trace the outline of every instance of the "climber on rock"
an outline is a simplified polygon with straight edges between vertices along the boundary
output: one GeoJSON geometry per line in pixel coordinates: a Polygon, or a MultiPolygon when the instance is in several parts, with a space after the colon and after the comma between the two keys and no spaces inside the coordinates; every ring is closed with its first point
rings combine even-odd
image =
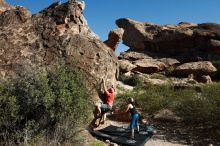
{"type": "Polygon", "coordinates": [[[106,119],[106,113],[110,111],[112,108],[114,100],[116,95],[116,91],[113,85],[112,84],[108,90],[106,87],[105,81],[103,78],[102,81],[104,87],[105,95],[104,102],[102,103],[97,104],[96,107],[98,112],[96,116],[96,118],[100,118],[100,123],[98,124],[104,124],[104,123],[106,119]]]}

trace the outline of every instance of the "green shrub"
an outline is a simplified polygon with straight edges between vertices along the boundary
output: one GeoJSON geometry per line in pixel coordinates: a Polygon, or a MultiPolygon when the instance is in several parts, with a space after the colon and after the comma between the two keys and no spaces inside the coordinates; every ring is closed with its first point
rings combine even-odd
{"type": "Polygon", "coordinates": [[[198,97],[189,97],[185,96],[184,99],[179,99],[180,104],[179,102],[178,106],[175,106],[174,108],[177,114],[182,117],[187,121],[192,122],[204,122],[204,121],[207,117],[208,112],[207,108],[208,108],[207,102],[206,104],[203,99],[198,97]]]}
{"type": "Polygon", "coordinates": [[[190,89],[176,89],[170,85],[164,85],[160,86],[156,85],[146,86],[140,86],[131,91],[124,93],[119,94],[117,97],[118,99],[116,103],[117,107],[122,107],[126,105],[125,100],[129,97],[134,97],[138,107],[142,109],[141,110],[142,116],[152,116],[159,111],[163,109],[167,109],[173,111],[176,115],[180,117],[186,122],[190,124],[199,124],[199,125],[203,124],[202,128],[214,139],[219,139],[220,137],[220,96],[220,83],[215,83],[209,84],[203,86],[201,92],[196,92],[196,90],[190,89]]]}
{"type": "Polygon", "coordinates": [[[126,76],[122,74],[122,75],[119,76],[119,80],[126,84],[133,86],[138,86],[142,84],[143,82],[142,83],[142,78],[137,75],[127,76],[126,76]]]}
{"type": "Polygon", "coordinates": [[[165,71],[166,76],[172,76],[172,75],[175,70],[176,69],[172,66],[170,67],[168,67],[165,71]]]}
{"type": "Polygon", "coordinates": [[[118,95],[118,98],[122,99],[126,99],[128,97],[134,97],[144,113],[152,115],[162,109],[169,109],[187,121],[194,122],[200,122],[211,123],[212,125],[216,123],[220,126],[220,106],[219,108],[220,102],[220,83],[205,85],[203,88],[201,93],[197,93],[194,89],[186,89],[178,90],[174,89],[171,85],[165,85],[157,86],[159,85],[144,86],[136,88],[132,91],[118,95]]]}
{"type": "Polygon", "coordinates": [[[101,141],[97,141],[93,142],[92,146],[105,146],[105,143],[101,141]]]}
{"type": "Polygon", "coordinates": [[[76,142],[80,127],[84,127],[88,124],[91,113],[91,99],[86,86],[86,82],[83,76],[84,74],[78,70],[73,70],[66,66],[61,66],[56,72],[40,73],[36,74],[33,78],[26,79],[21,81],[15,81],[10,84],[1,84],[0,89],[0,144],[5,145],[15,144],[21,145],[36,142],[36,139],[40,139],[39,135],[48,142],[53,141],[60,144],[68,142],[76,142]]]}
{"type": "Polygon", "coordinates": [[[220,105],[219,107],[220,103],[220,83],[212,83],[214,84],[209,84],[203,87],[203,92],[202,90],[203,96],[205,101],[204,102],[208,105],[210,106],[206,106],[206,110],[208,110],[209,114],[208,112],[209,116],[206,118],[209,118],[210,122],[212,122],[218,125],[220,129],[220,105]]]}
{"type": "Polygon", "coordinates": [[[152,79],[158,79],[165,80],[167,77],[164,75],[159,73],[155,73],[150,76],[152,79]]]}
{"type": "MultiPolygon", "coordinates": [[[[19,119],[18,113],[19,105],[17,104],[17,100],[15,96],[1,95],[0,98],[0,129],[1,137],[0,141],[5,141],[9,138],[9,135],[7,135],[8,130],[11,129],[16,130],[16,123],[19,119]]],[[[10,142],[9,140],[8,144],[10,142]]],[[[1,145],[1,142],[0,143],[1,145]]]]}
{"type": "Polygon", "coordinates": [[[138,101],[143,109],[143,111],[148,113],[149,114],[153,115],[153,114],[161,109],[166,108],[167,108],[169,102],[168,97],[171,96],[172,98],[171,92],[172,94],[173,90],[171,86],[167,85],[162,85],[160,86],[156,85],[153,85],[149,86],[144,86],[141,88],[136,89],[136,91],[140,94],[136,96],[138,101]]]}
{"type": "Polygon", "coordinates": [[[143,112],[150,114],[152,114],[159,110],[166,107],[165,102],[162,101],[165,100],[168,95],[168,89],[169,91],[171,87],[169,85],[165,86],[159,86],[153,85],[151,86],[140,86],[133,89],[135,90],[126,93],[120,94],[116,97],[122,99],[128,99],[126,98],[131,97],[135,98],[135,99],[140,107],[141,107],[143,112]]]}

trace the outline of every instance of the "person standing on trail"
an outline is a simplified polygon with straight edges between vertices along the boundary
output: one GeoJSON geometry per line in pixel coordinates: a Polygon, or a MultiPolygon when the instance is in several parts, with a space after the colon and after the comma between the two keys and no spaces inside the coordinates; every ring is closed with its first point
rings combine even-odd
{"type": "Polygon", "coordinates": [[[131,138],[134,139],[134,128],[136,125],[138,133],[139,131],[139,125],[138,121],[139,119],[139,115],[134,104],[134,100],[133,98],[129,98],[128,102],[129,100],[129,103],[127,109],[124,111],[127,112],[129,111],[131,115],[130,127],[131,131],[131,138]]]}
{"type": "Polygon", "coordinates": [[[106,119],[106,113],[110,111],[112,108],[115,97],[117,93],[113,85],[112,84],[108,90],[106,87],[105,81],[103,78],[102,81],[104,87],[105,95],[104,102],[100,104],[97,105],[98,113],[97,117],[100,117],[102,119],[103,117],[103,121],[101,122],[103,125],[106,119]]]}

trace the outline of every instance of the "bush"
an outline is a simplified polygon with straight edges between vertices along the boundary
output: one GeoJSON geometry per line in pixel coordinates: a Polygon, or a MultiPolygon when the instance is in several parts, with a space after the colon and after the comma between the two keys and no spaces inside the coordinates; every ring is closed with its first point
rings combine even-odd
{"type": "Polygon", "coordinates": [[[139,75],[126,76],[122,74],[122,75],[119,76],[119,80],[126,84],[133,86],[138,86],[142,84],[143,83],[141,77],[137,76],[139,75]]]}
{"type": "Polygon", "coordinates": [[[120,94],[116,97],[123,100],[129,97],[134,97],[137,103],[142,109],[142,111],[149,114],[153,114],[157,111],[165,107],[165,106],[164,102],[161,101],[165,99],[163,98],[166,97],[167,91],[170,87],[169,85],[165,86],[161,86],[154,85],[150,86],[140,86],[133,89],[135,90],[120,94]]]}
{"type": "Polygon", "coordinates": [[[105,143],[101,141],[96,141],[91,145],[94,146],[105,146],[105,143]]]}
{"type": "Polygon", "coordinates": [[[172,76],[174,71],[175,71],[175,69],[172,65],[171,67],[168,67],[165,71],[166,76],[172,76]]]}
{"type": "Polygon", "coordinates": [[[159,73],[155,73],[151,75],[150,78],[153,79],[158,79],[165,80],[167,77],[164,75],[159,73]]]}
{"type": "Polygon", "coordinates": [[[167,109],[170,110],[183,119],[186,123],[191,124],[197,124],[206,131],[208,135],[214,139],[218,140],[220,137],[220,83],[214,83],[212,84],[208,84],[203,86],[201,91],[197,92],[192,89],[180,89],[176,90],[170,85],[164,85],[160,86],[156,85],[146,86],[140,86],[131,91],[124,93],[119,94],[117,97],[118,99],[115,105],[118,107],[122,107],[126,105],[125,100],[129,97],[134,97],[137,104],[137,107],[141,108],[142,116],[152,116],[159,111],[163,109],[167,109]]]}
{"type": "Polygon", "coordinates": [[[66,66],[62,66],[57,71],[57,72],[41,73],[36,74],[33,78],[26,79],[21,81],[15,81],[8,84],[1,84],[0,89],[0,137],[1,145],[21,145],[34,142],[38,139],[46,139],[47,142],[53,141],[57,144],[72,142],[77,140],[80,127],[84,127],[88,123],[91,113],[91,106],[90,95],[86,87],[86,83],[83,77],[83,73],[78,70],[73,70],[66,66]]]}
{"type": "Polygon", "coordinates": [[[132,91],[118,95],[118,98],[123,99],[131,96],[135,98],[137,103],[141,108],[143,112],[149,115],[152,115],[162,109],[169,109],[174,112],[181,117],[186,121],[195,122],[199,122],[208,123],[212,125],[216,125],[220,126],[220,106],[219,108],[220,102],[220,82],[215,84],[205,85],[202,89],[202,93],[197,93],[195,90],[191,89],[176,90],[170,85],[165,85],[157,86],[159,85],[144,86],[136,88],[132,91]]]}
{"type": "Polygon", "coordinates": [[[208,109],[208,115],[210,116],[206,117],[210,120],[208,121],[215,123],[218,127],[219,125],[219,131],[220,129],[220,105],[219,107],[220,103],[220,83],[212,83],[214,84],[209,84],[203,87],[203,92],[204,100],[205,100],[204,102],[208,105],[210,106],[206,106],[207,111],[208,109]]]}

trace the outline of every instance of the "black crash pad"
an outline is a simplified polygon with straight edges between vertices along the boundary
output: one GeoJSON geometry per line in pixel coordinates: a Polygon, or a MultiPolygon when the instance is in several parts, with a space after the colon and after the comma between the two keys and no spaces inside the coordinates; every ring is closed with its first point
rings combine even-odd
{"type": "Polygon", "coordinates": [[[125,127],[119,127],[111,125],[103,129],[95,131],[91,131],[91,134],[96,137],[103,140],[109,140],[120,145],[125,146],[142,146],[152,137],[153,133],[153,128],[152,126],[148,126],[142,125],[140,127],[140,132],[135,131],[135,135],[134,139],[132,139],[130,138],[131,132],[129,128],[125,127]]]}

